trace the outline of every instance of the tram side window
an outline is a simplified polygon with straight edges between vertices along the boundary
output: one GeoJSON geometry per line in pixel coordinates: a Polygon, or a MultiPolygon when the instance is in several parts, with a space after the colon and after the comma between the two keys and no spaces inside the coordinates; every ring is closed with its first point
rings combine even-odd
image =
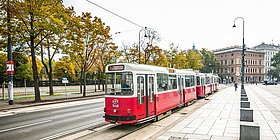
{"type": "Polygon", "coordinates": [[[191,76],[189,75],[188,74],[185,78],[185,85],[186,87],[190,87],[191,85],[191,76]]]}
{"type": "Polygon", "coordinates": [[[195,81],[196,83],[195,79],[195,76],[193,75],[191,75],[191,86],[195,86],[196,85],[195,81]]]}
{"type": "Polygon", "coordinates": [[[206,84],[210,84],[210,77],[206,77],[206,84]]]}
{"type": "Polygon", "coordinates": [[[138,104],[143,104],[144,102],[144,77],[140,76],[138,77],[137,78],[137,90],[138,104]]]}
{"type": "Polygon", "coordinates": [[[201,85],[205,85],[205,78],[201,78],[201,85]]]}
{"type": "Polygon", "coordinates": [[[197,85],[201,85],[200,81],[200,77],[198,75],[196,78],[197,85]]]}
{"type": "Polygon", "coordinates": [[[159,92],[163,91],[167,91],[168,90],[167,86],[169,85],[167,85],[168,75],[167,74],[159,73],[157,75],[157,91],[159,92]]]}
{"type": "Polygon", "coordinates": [[[154,100],[154,78],[153,77],[149,77],[149,90],[150,102],[153,102],[154,100]]]}
{"type": "Polygon", "coordinates": [[[176,75],[169,75],[168,80],[169,80],[168,87],[169,90],[177,89],[177,80],[176,75]]]}

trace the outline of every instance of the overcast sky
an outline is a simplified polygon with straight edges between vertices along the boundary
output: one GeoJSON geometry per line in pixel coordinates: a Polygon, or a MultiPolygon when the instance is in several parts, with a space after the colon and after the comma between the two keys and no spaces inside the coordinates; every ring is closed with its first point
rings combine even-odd
{"type": "MultiPolygon", "coordinates": [[[[243,24],[241,18],[236,21],[236,28],[232,28],[235,18],[240,16],[245,19],[245,41],[246,47],[252,47],[258,45],[263,42],[268,43],[280,44],[280,0],[90,0],[93,2],[130,20],[142,26],[146,26],[155,29],[163,39],[159,45],[163,48],[168,48],[169,42],[179,46],[180,49],[191,49],[194,42],[197,49],[206,48],[209,50],[237,45],[242,45],[242,28],[243,24]]],[[[105,11],[84,0],[64,0],[64,4],[67,6],[73,6],[78,15],[82,12],[91,12],[93,16],[99,16],[111,29],[111,34],[115,42],[118,46],[122,46],[122,42],[129,44],[137,43],[140,28],[105,11]],[[115,32],[122,32],[119,34],[115,34],[115,32]]]]}

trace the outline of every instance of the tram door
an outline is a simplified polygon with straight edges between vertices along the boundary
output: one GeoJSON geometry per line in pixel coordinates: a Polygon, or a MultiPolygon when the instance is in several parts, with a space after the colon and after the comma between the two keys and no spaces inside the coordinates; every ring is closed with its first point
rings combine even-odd
{"type": "Polygon", "coordinates": [[[154,76],[150,75],[137,75],[137,96],[138,104],[137,109],[138,115],[138,119],[141,119],[146,117],[151,116],[155,114],[154,105],[154,96],[151,97],[150,95],[154,95],[154,87],[155,89],[154,82],[154,76]]]}
{"type": "Polygon", "coordinates": [[[178,78],[178,92],[180,100],[180,104],[183,104],[184,90],[183,86],[184,88],[183,84],[184,78],[180,76],[178,78]]]}
{"type": "Polygon", "coordinates": [[[154,75],[148,75],[147,82],[148,83],[147,86],[148,87],[147,90],[148,96],[146,96],[147,108],[147,117],[150,116],[156,115],[155,114],[155,100],[154,102],[155,98],[154,94],[155,92],[155,84],[154,75]]]}

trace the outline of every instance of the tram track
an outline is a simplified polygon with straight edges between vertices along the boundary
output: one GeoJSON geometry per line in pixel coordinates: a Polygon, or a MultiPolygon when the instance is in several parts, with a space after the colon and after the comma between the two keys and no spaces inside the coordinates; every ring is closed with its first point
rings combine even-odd
{"type": "MultiPolygon", "coordinates": [[[[126,125],[110,124],[106,124],[98,127],[87,129],[92,132],[85,133],[86,135],[75,138],[72,137],[71,139],[77,139],[81,140],[94,139],[111,140],[117,140],[122,138],[139,130],[151,124],[151,122],[146,122],[148,123],[145,123],[137,125],[126,125]]],[[[66,137],[62,139],[64,140],[68,139],[71,137],[66,137]]]]}

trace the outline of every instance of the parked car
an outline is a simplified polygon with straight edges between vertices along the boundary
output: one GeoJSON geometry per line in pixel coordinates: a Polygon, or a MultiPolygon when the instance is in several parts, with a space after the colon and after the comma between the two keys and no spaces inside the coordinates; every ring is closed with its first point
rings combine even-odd
{"type": "Polygon", "coordinates": [[[263,85],[277,85],[277,82],[275,81],[264,81],[263,85]]]}

